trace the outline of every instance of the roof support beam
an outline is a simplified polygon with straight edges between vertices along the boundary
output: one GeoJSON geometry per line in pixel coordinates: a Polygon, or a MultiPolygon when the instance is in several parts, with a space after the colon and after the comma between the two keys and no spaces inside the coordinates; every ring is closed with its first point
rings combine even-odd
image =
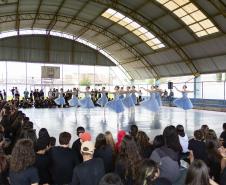
{"type": "Polygon", "coordinates": [[[31,27],[33,29],[34,26],[38,17],[39,11],[40,13],[40,8],[42,4],[43,0],[39,0],[39,2],[38,6],[34,20],[31,27]]]}
{"type": "Polygon", "coordinates": [[[15,28],[17,31],[17,35],[19,35],[20,23],[20,17],[19,12],[20,0],[17,0],[17,4],[16,13],[16,19],[15,28]]]}
{"type": "Polygon", "coordinates": [[[49,26],[48,24],[46,31],[47,29],[47,34],[49,35],[51,30],[52,30],[55,25],[57,21],[57,16],[59,12],[63,6],[66,0],[62,0],[61,3],[58,8],[56,12],[55,11],[55,15],[54,15],[52,20],[50,21],[49,26]]]}
{"type": "Polygon", "coordinates": [[[64,26],[63,31],[67,29],[69,25],[73,22],[73,20],[77,19],[78,16],[84,9],[88,4],[90,1],[91,0],[89,0],[85,2],[82,6],[71,19],[68,23],[64,26]]]}

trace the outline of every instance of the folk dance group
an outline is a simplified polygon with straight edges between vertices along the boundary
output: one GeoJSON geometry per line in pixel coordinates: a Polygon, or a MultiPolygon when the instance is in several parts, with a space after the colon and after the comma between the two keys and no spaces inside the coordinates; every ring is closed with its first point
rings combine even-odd
{"type": "MultiPolygon", "coordinates": [[[[124,112],[126,107],[130,114],[134,114],[135,106],[137,104],[137,100],[136,93],[141,93],[136,90],[135,86],[128,87],[124,90],[118,86],[115,86],[114,91],[106,91],[105,87],[102,87],[101,96],[102,97],[97,100],[97,104],[104,108],[104,113],[106,108],[107,108],[118,114],[124,112]],[[107,94],[114,94],[114,100],[108,101],[107,94]]],[[[148,110],[155,113],[159,111],[162,105],[161,96],[163,92],[158,86],[152,86],[150,89],[140,88],[149,93],[149,97],[145,100],[140,103],[141,107],[143,107],[148,110]]],[[[86,91],[81,91],[75,88],[74,88],[72,93],[72,97],[69,101],[69,105],[76,108],[80,106],[84,108],[90,109],[95,107],[93,102],[91,98],[91,93],[90,88],[88,85],[85,90],[86,91]],[[79,100],[77,97],[79,93],[84,93],[85,97],[79,100]]],[[[185,84],[181,90],[175,87],[176,90],[182,93],[182,98],[177,99],[173,102],[175,106],[179,107],[185,110],[192,109],[193,105],[187,95],[194,91],[188,91],[185,84]]],[[[62,107],[65,103],[64,94],[63,88],[61,88],[59,93],[59,97],[55,101],[56,104],[62,107]]]]}

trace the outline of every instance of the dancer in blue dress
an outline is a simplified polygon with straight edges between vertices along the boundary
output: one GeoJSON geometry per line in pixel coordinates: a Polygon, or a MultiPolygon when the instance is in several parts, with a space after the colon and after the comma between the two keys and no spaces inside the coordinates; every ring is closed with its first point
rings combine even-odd
{"type": "Polygon", "coordinates": [[[102,87],[101,96],[102,97],[98,99],[96,103],[102,107],[106,107],[105,106],[108,101],[107,93],[109,92],[105,91],[105,87],[102,87]]]}
{"type": "Polygon", "coordinates": [[[78,89],[74,88],[73,87],[72,96],[72,97],[68,102],[70,106],[75,107],[75,113],[76,123],[77,121],[77,108],[79,105],[79,101],[77,97],[78,95],[78,89]]]}
{"type": "Polygon", "coordinates": [[[93,102],[90,96],[91,95],[90,88],[89,86],[86,87],[86,91],[82,92],[83,91],[78,91],[85,94],[85,97],[80,100],[79,101],[79,105],[80,103],[81,107],[86,108],[88,109],[93,108],[95,107],[93,102]]]}
{"type": "Polygon", "coordinates": [[[123,99],[124,97],[124,87],[121,87],[119,91],[119,99],[123,99]]]}
{"type": "Polygon", "coordinates": [[[79,106],[79,102],[77,97],[78,91],[76,88],[73,88],[72,94],[72,98],[68,101],[69,105],[73,107],[78,107],[79,106]]]}
{"type": "Polygon", "coordinates": [[[125,98],[122,99],[123,105],[127,108],[129,109],[135,106],[135,105],[132,98],[131,99],[130,87],[128,86],[126,90],[127,91],[122,91],[120,92],[125,94],[125,98]]]}
{"type": "Polygon", "coordinates": [[[161,95],[162,97],[163,92],[159,87],[157,84],[155,87],[154,85],[155,91],[155,97],[160,107],[162,106],[161,95]]]}
{"type": "Polygon", "coordinates": [[[110,92],[108,93],[114,94],[114,99],[111,101],[107,102],[105,106],[111,110],[118,114],[124,112],[124,109],[122,101],[119,97],[120,95],[119,86],[115,86],[114,90],[115,90],[114,92],[110,92]]]}
{"type": "Polygon", "coordinates": [[[60,90],[59,97],[54,100],[57,105],[61,106],[62,109],[65,104],[64,93],[63,88],[62,87],[60,90]]]}
{"type": "Polygon", "coordinates": [[[156,91],[152,85],[150,91],[149,89],[141,88],[144,90],[150,93],[150,97],[148,99],[141,102],[141,106],[150,111],[154,112],[158,112],[160,108],[159,103],[157,101],[156,96],[155,98],[156,91]]]}
{"type": "Polygon", "coordinates": [[[174,86],[177,91],[182,93],[182,98],[177,99],[172,102],[176,105],[176,106],[181,108],[185,110],[188,110],[193,108],[193,105],[189,98],[187,96],[188,93],[191,93],[195,91],[189,91],[188,92],[187,87],[185,84],[182,89],[183,90],[180,90],[176,87],[174,86]]]}
{"type": "Polygon", "coordinates": [[[140,93],[140,92],[136,90],[136,87],[134,86],[132,86],[132,88],[130,92],[131,92],[131,97],[135,105],[137,105],[138,101],[137,103],[137,98],[135,93],[141,94],[140,93]]]}

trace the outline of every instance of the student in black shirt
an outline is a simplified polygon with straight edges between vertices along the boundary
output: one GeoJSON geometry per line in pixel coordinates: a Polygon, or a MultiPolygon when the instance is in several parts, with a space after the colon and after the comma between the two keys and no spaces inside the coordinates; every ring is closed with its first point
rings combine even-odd
{"type": "Polygon", "coordinates": [[[83,158],[84,162],[74,168],[73,177],[71,185],[98,185],[100,180],[104,175],[105,173],[104,168],[104,164],[101,158],[93,158],[94,150],[94,144],[90,141],[86,141],[84,142],[83,142],[81,147],[81,151],[83,158]]]}
{"type": "Polygon", "coordinates": [[[78,157],[80,163],[82,163],[83,159],[83,158],[80,152],[81,148],[81,142],[80,135],[85,132],[85,131],[84,127],[78,127],[77,129],[77,133],[78,139],[75,141],[74,142],[72,146],[72,150],[75,152],[78,157]]]}
{"type": "Polygon", "coordinates": [[[39,181],[38,173],[36,168],[34,167],[33,166],[35,162],[35,155],[33,143],[31,140],[27,139],[20,139],[16,144],[12,152],[10,163],[10,175],[9,173],[10,180],[10,184],[13,185],[38,185],[39,181]]]}
{"type": "Polygon", "coordinates": [[[95,150],[94,154],[94,158],[100,158],[102,159],[104,163],[105,171],[106,173],[111,172],[112,172],[114,167],[113,166],[113,153],[112,149],[110,145],[107,145],[106,139],[105,135],[101,133],[102,134],[100,134],[96,137],[95,150]]]}
{"type": "Polygon", "coordinates": [[[206,146],[204,142],[203,141],[204,136],[202,131],[201,130],[197,130],[195,131],[194,132],[194,138],[190,140],[189,139],[189,144],[188,149],[193,151],[194,157],[195,159],[199,159],[205,161],[206,161],[207,156],[206,155],[206,146]]]}
{"type": "Polygon", "coordinates": [[[226,147],[226,123],[224,123],[223,126],[223,131],[220,136],[220,141],[221,141],[223,146],[224,146],[225,149],[226,147]]]}
{"type": "Polygon", "coordinates": [[[76,155],[75,154],[69,147],[69,143],[71,138],[71,134],[67,132],[62,132],[59,137],[59,140],[60,146],[54,147],[49,151],[50,162],[52,179],[53,180],[53,184],[61,185],[63,184],[67,184],[71,183],[73,171],[74,167],[78,164],[78,160],[76,155]]]}
{"type": "Polygon", "coordinates": [[[39,185],[48,184],[50,184],[51,180],[51,175],[49,170],[50,166],[50,162],[48,154],[46,153],[48,149],[49,141],[49,139],[42,137],[40,137],[37,141],[35,148],[36,150],[36,158],[35,167],[37,168],[40,180],[39,185]]]}

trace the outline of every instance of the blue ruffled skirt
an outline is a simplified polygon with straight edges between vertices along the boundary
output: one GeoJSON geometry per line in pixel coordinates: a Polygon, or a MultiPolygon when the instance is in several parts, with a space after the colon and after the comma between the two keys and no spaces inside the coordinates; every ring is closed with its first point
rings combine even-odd
{"type": "Polygon", "coordinates": [[[148,98],[150,99],[141,102],[141,106],[150,111],[154,112],[158,112],[160,108],[159,104],[155,98],[148,98]]]}
{"type": "Polygon", "coordinates": [[[188,110],[193,108],[193,105],[189,98],[185,97],[184,97],[177,99],[172,102],[176,105],[176,106],[181,108],[185,110],[188,110]]]}
{"type": "Polygon", "coordinates": [[[136,105],[137,103],[137,98],[135,94],[131,94],[131,98],[132,98],[134,104],[136,105]]]}
{"type": "Polygon", "coordinates": [[[59,97],[55,99],[54,102],[58,105],[65,105],[65,101],[64,97],[59,97]]]}
{"type": "Polygon", "coordinates": [[[96,103],[102,107],[104,107],[108,101],[108,98],[106,96],[102,96],[102,97],[98,99],[96,103]]]}
{"type": "Polygon", "coordinates": [[[84,97],[83,99],[79,100],[79,104],[84,108],[94,108],[95,107],[93,102],[90,97],[84,97]]]}
{"type": "Polygon", "coordinates": [[[69,105],[73,107],[78,107],[79,103],[78,98],[76,97],[74,97],[68,101],[69,105]]]}
{"type": "Polygon", "coordinates": [[[135,106],[135,105],[131,97],[132,96],[128,96],[123,99],[122,100],[123,105],[127,108],[130,108],[135,106]]]}
{"type": "Polygon", "coordinates": [[[118,113],[124,112],[124,109],[123,104],[121,100],[122,99],[114,99],[114,100],[107,102],[105,106],[106,107],[115,112],[118,113]]]}
{"type": "Polygon", "coordinates": [[[156,99],[160,107],[161,105],[162,107],[162,103],[160,95],[156,95],[156,99]]]}

